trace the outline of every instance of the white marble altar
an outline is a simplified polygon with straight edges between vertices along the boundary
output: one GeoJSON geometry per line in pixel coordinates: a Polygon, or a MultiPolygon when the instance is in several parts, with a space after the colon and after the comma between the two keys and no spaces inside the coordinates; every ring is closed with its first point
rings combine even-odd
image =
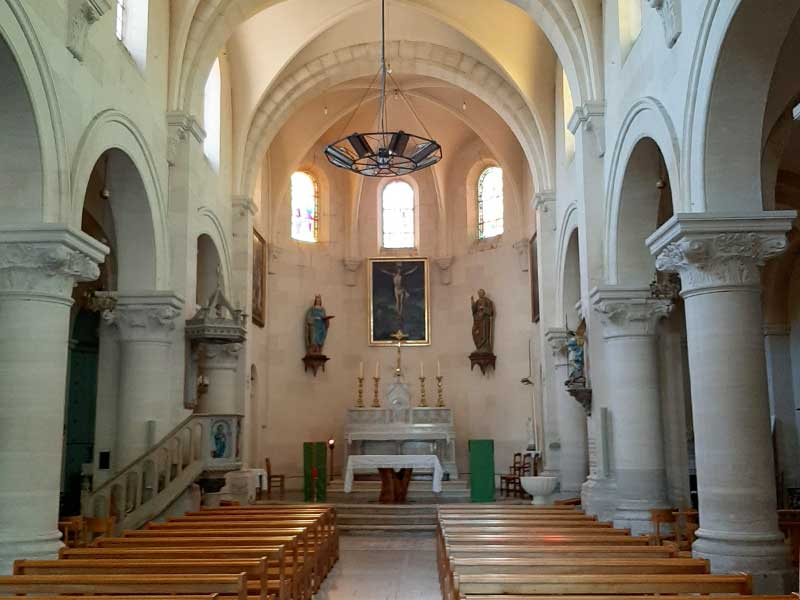
{"type": "Polygon", "coordinates": [[[435,455],[441,463],[445,473],[452,479],[458,479],[458,471],[455,458],[455,428],[451,408],[442,407],[382,408],[354,408],[348,410],[344,434],[346,444],[345,451],[345,462],[350,455],[435,455]]]}
{"type": "Polygon", "coordinates": [[[409,469],[431,471],[432,475],[432,489],[434,493],[439,493],[443,490],[441,484],[443,473],[443,468],[437,456],[433,455],[355,455],[348,458],[345,472],[344,485],[344,492],[351,493],[355,471],[373,471],[383,468],[390,468],[396,471],[402,469],[409,469]]]}

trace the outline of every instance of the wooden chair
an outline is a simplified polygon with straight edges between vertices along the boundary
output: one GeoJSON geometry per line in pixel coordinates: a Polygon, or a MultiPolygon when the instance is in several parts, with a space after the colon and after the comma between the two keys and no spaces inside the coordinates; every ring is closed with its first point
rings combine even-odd
{"type": "Polygon", "coordinates": [[[87,546],[97,537],[113,535],[116,522],[115,517],[83,517],[82,522],[81,537],[83,546],[87,546]]]}
{"type": "Polygon", "coordinates": [[[285,489],[285,475],[273,475],[272,473],[271,462],[269,458],[265,458],[265,468],[267,475],[267,492],[268,496],[271,496],[273,486],[279,487],[281,496],[283,496],[285,489]]]}
{"type": "Polygon", "coordinates": [[[521,490],[520,471],[523,463],[522,454],[516,452],[513,456],[513,463],[509,468],[509,472],[500,476],[500,491],[506,498],[510,495],[518,496],[521,490]]]}
{"type": "Polygon", "coordinates": [[[675,534],[671,534],[663,535],[661,529],[661,525],[671,525],[675,528],[676,518],[672,509],[651,509],[650,512],[651,518],[651,522],[653,526],[653,537],[655,545],[661,545],[664,540],[675,540],[675,534]]]}
{"type": "Polygon", "coordinates": [[[62,532],[65,546],[70,547],[76,547],[81,543],[83,524],[83,517],[79,516],[70,516],[59,520],[58,525],[59,530],[62,532]]]}

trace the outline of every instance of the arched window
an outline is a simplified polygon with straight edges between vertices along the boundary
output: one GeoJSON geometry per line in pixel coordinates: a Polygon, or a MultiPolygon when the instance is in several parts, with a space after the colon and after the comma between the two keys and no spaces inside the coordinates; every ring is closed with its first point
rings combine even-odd
{"type": "Polygon", "coordinates": [[[148,0],[116,0],[115,27],[115,34],[117,38],[125,47],[140,69],[144,69],[146,64],[148,21],[149,4],[148,0]]]}
{"type": "Polygon", "coordinates": [[[482,239],[494,237],[502,234],[504,230],[504,206],[503,183],[503,170],[498,167],[488,167],[482,171],[478,179],[478,238],[482,239]]]}
{"type": "Polygon", "coordinates": [[[319,191],[317,183],[313,177],[304,171],[296,171],[291,178],[291,237],[296,240],[313,243],[318,241],[319,215],[319,191]]]}
{"type": "Polygon", "coordinates": [[[204,143],[204,153],[216,170],[219,166],[220,152],[220,137],[221,129],[220,125],[221,115],[221,81],[219,59],[217,59],[212,66],[204,88],[204,125],[206,136],[204,143]]]}
{"type": "Polygon", "coordinates": [[[574,112],[574,104],[570,86],[565,71],[562,71],[562,90],[564,130],[564,140],[565,154],[568,162],[574,157],[575,151],[575,139],[574,135],[568,126],[571,118],[574,112]]]}
{"type": "Polygon", "coordinates": [[[415,194],[413,188],[404,181],[394,181],[384,187],[381,198],[382,248],[414,248],[416,244],[415,233],[415,194]]]}

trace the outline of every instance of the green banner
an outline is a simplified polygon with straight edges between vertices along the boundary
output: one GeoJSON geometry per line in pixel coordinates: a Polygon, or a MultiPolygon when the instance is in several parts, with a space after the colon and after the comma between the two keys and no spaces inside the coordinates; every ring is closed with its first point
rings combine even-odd
{"type": "Polygon", "coordinates": [[[495,498],[494,448],[494,440],[468,440],[470,467],[470,496],[472,502],[493,502],[495,498]]]}
{"type": "Polygon", "coordinates": [[[304,442],[303,446],[304,464],[304,500],[307,502],[325,502],[327,498],[327,446],[326,442],[304,442]]]}

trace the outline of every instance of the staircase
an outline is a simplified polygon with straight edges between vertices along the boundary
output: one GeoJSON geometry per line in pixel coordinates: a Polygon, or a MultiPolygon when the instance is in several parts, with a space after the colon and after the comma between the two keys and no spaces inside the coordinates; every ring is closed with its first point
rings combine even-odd
{"type": "MultiPolygon", "coordinates": [[[[470,494],[468,480],[462,479],[442,482],[442,492],[438,494],[433,493],[430,478],[414,480],[413,478],[409,485],[408,494],[408,503],[413,504],[435,504],[443,502],[451,502],[468,501],[470,494]]],[[[339,503],[357,503],[368,504],[372,507],[377,505],[381,484],[377,478],[370,480],[357,480],[353,482],[352,492],[348,494],[344,492],[344,483],[342,479],[335,479],[328,485],[328,502],[339,503]]]]}
{"type": "Polygon", "coordinates": [[[117,516],[116,530],[137,529],[162,514],[191,485],[206,471],[219,474],[241,468],[241,460],[239,435],[242,416],[234,414],[194,414],[181,423],[139,458],[118,472],[96,489],[86,494],[82,500],[82,515],[89,517],[117,516]]]}
{"type": "Polygon", "coordinates": [[[435,504],[416,504],[392,505],[370,504],[336,504],[337,518],[337,524],[341,531],[351,533],[396,532],[413,532],[428,531],[432,532],[436,530],[437,509],[435,504]]]}

